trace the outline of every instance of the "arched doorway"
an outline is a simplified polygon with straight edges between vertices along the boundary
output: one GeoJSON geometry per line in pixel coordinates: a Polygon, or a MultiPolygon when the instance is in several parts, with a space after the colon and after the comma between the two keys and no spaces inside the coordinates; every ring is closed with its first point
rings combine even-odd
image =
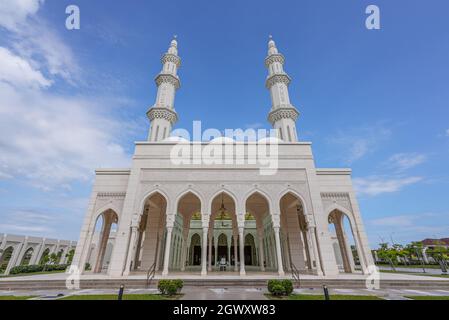
{"type": "Polygon", "coordinates": [[[255,245],[256,240],[254,236],[252,236],[252,241],[254,244],[254,248],[258,248],[258,260],[259,270],[264,271],[266,270],[271,271],[277,271],[277,262],[275,240],[272,218],[270,212],[270,206],[267,197],[259,192],[255,192],[247,198],[246,203],[245,230],[247,233],[254,232],[254,228],[255,226],[258,240],[258,246],[255,245]]]}
{"type": "Polygon", "coordinates": [[[50,259],[50,248],[46,248],[43,252],[39,261],[39,265],[43,265],[48,264],[48,263],[50,259]]]}
{"type": "Polygon", "coordinates": [[[245,266],[253,266],[257,265],[257,252],[254,237],[251,233],[248,233],[245,237],[245,249],[244,247],[245,253],[245,266]]]}
{"type": "Polygon", "coordinates": [[[359,257],[360,257],[356,238],[350,219],[346,214],[336,208],[328,215],[329,229],[331,236],[331,240],[333,243],[335,257],[340,271],[346,273],[353,273],[358,269],[362,269],[359,257]]]}
{"type": "Polygon", "coordinates": [[[14,249],[12,246],[8,246],[3,252],[0,258],[0,274],[1,274],[5,273],[14,251],[14,249]]]}
{"type": "Polygon", "coordinates": [[[138,270],[146,272],[152,268],[156,271],[162,269],[163,265],[164,254],[166,234],[166,221],[167,199],[160,192],[155,192],[146,199],[140,219],[135,253],[131,264],[131,270],[138,270]]]}
{"type": "Polygon", "coordinates": [[[231,271],[231,270],[238,271],[239,259],[238,229],[237,225],[236,206],[234,199],[225,191],[216,195],[212,201],[210,222],[209,223],[209,231],[208,238],[209,242],[208,267],[209,271],[216,270],[220,270],[220,265],[222,270],[231,271]]]}
{"type": "Polygon", "coordinates": [[[300,198],[296,195],[290,192],[282,197],[280,201],[281,215],[281,247],[283,255],[283,262],[286,270],[290,270],[293,268],[305,273],[310,273],[317,268],[316,254],[314,253],[313,244],[313,235],[309,232],[303,204],[300,198]]]}
{"type": "Polygon", "coordinates": [[[191,266],[200,266],[201,264],[201,238],[199,234],[196,233],[192,235],[190,243],[188,261],[188,265],[191,266]]]}
{"type": "Polygon", "coordinates": [[[177,206],[177,214],[175,218],[172,234],[171,248],[171,256],[170,269],[184,271],[186,268],[190,270],[201,270],[197,266],[201,265],[203,257],[203,250],[208,250],[202,246],[201,238],[196,232],[202,233],[202,219],[201,212],[202,208],[201,201],[198,195],[191,191],[187,191],[184,195],[180,197],[177,206]],[[189,248],[194,251],[190,251],[193,256],[193,260],[187,258],[189,248]],[[189,233],[191,241],[195,241],[195,245],[192,249],[192,245],[188,243],[189,233]],[[196,243],[199,237],[200,243],[196,243]]]}
{"type": "Polygon", "coordinates": [[[110,208],[97,217],[95,228],[94,241],[97,241],[95,246],[96,250],[94,258],[94,262],[92,271],[95,273],[99,273],[107,271],[109,265],[105,259],[107,249],[107,245],[110,239],[111,233],[116,233],[118,221],[118,214],[110,208]]]}
{"type": "Polygon", "coordinates": [[[34,252],[34,249],[31,247],[26,250],[24,255],[23,256],[22,260],[20,264],[22,266],[26,266],[30,264],[31,259],[34,252]]]}

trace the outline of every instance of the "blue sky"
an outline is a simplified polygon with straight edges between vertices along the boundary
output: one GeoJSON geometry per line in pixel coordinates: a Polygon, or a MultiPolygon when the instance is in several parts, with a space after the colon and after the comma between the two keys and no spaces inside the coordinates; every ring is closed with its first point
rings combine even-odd
{"type": "Polygon", "coordinates": [[[149,1],[25,0],[21,1],[5,0],[0,3],[0,232],[63,238],[77,240],[91,189],[94,167],[128,167],[135,140],[145,140],[149,125],[144,113],[155,100],[156,89],[153,79],[160,70],[160,56],[167,48],[173,34],[177,34],[182,65],[180,72],[182,87],[176,95],[176,108],[180,118],[177,127],[191,128],[193,120],[202,120],[203,127],[220,129],[256,127],[269,128],[266,118],[270,107],[269,93],[264,86],[266,72],[263,62],[266,55],[268,35],[272,34],[279,49],[286,57],[286,70],[293,80],[290,86],[291,100],[301,113],[298,125],[300,139],[313,142],[317,167],[351,167],[362,213],[371,245],[384,241],[405,242],[424,238],[449,236],[448,172],[449,152],[449,61],[449,29],[447,23],[448,1],[319,0],[299,1],[149,1]],[[65,7],[70,4],[77,4],[81,11],[81,30],[68,31],[65,27],[65,7]],[[381,30],[367,30],[365,8],[370,4],[379,5],[381,12],[381,30]]]}

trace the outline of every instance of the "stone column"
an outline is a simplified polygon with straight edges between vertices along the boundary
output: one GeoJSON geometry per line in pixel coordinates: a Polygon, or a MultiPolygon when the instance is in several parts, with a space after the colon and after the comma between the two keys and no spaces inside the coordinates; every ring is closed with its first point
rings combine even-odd
{"type": "Polygon", "coordinates": [[[172,225],[167,225],[167,229],[166,240],[164,256],[163,270],[162,274],[163,276],[167,276],[169,271],[168,270],[169,267],[170,251],[171,242],[173,227],[172,225]]]}
{"type": "Polygon", "coordinates": [[[218,238],[219,236],[215,237],[214,238],[214,246],[215,252],[214,263],[215,269],[216,269],[218,261],[218,253],[217,255],[218,249],[218,238]]]}
{"type": "Polygon", "coordinates": [[[264,256],[263,239],[263,235],[261,234],[258,235],[259,243],[259,262],[261,271],[265,271],[264,260],[265,260],[264,256]]]}
{"type": "Polygon", "coordinates": [[[187,242],[188,238],[188,233],[184,233],[183,240],[181,256],[181,271],[185,271],[186,263],[187,248],[188,246],[187,242]]]}
{"type": "Polygon", "coordinates": [[[206,227],[203,226],[202,249],[201,247],[201,262],[202,266],[201,273],[202,276],[206,276],[207,274],[207,253],[208,233],[208,229],[207,225],[206,227]]]}
{"type": "Polygon", "coordinates": [[[95,265],[94,272],[95,273],[100,273],[102,270],[103,261],[109,236],[112,223],[111,219],[106,215],[105,214],[103,223],[104,223],[100,241],[99,242],[99,249],[95,265]]]}
{"type": "MultiPolygon", "coordinates": [[[[131,270],[131,265],[133,260],[133,256],[135,259],[135,255],[137,248],[137,236],[138,230],[137,225],[132,225],[131,228],[131,235],[130,240],[125,268],[125,269],[123,273],[124,276],[128,276],[131,270]]],[[[136,259],[134,263],[135,264],[136,263],[136,259]]]]}
{"type": "Polygon", "coordinates": [[[230,251],[231,247],[230,243],[231,241],[227,235],[226,244],[227,242],[227,263],[229,266],[230,268],[231,264],[230,259],[231,254],[230,251]]]}
{"type": "Polygon", "coordinates": [[[342,224],[342,219],[344,219],[340,216],[336,216],[335,218],[334,216],[334,224],[338,241],[339,246],[342,257],[344,270],[346,273],[350,273],[354,270],[352,270],[350,261],[349,256],[350,252],[348,252],[348,247],[342,224]]]}
{"type": "Polygon", "coordinates": [[[237,272],[238,270],[238,239],[238,235],[236,232],[233,236],[234,244],[234,271],[237,272]]]}
{"type": "Polygon", "coordinates": [[[281,248],[280,237],[280,227],[276,226],[274,227],[275,243],[276,249],[276,253],[278,268],[278,274],[281,276],[285,275],[284,274],[283,264],[281,248]]]}
{"type": "Polygon", "coordinates": [[[310,226],[308,229],[307,233],[309,237],[310,241],[312,245],[313,253],[316,265],[317,274],[319,275],[323,275],[323,270],[322,270],[320,257],[316,240],[316,229],[314,226],[310,226]]]}
{"type": "Polygon", "coordinates": [[[239,235],[240,253],[240,275],[243,276],[246,274],[245,270],[244,251],[244,227],[240,227],[240,225],[238,229],[239,231],[239,235]]]}
{"type": "Polygon", "coordinates": [[[6,269],[4,273],[4,275],[9,275],[11,269],[14,267],[22,249],[23,244],[22,243],[18,243],[13,250],[12,256],[11,257],[9,261],[6,269]]]}
{"type": "Polygon", "coordinates": [[[213,237],[211,233],[209,233],[209,239],[208,256],[208,270],[209,272],[212,271],[212,239],[213,237]]]}

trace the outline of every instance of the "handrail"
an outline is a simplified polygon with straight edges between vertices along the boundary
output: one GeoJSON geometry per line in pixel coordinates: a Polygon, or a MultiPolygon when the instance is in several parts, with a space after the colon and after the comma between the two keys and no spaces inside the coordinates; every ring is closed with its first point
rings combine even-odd
{"type": "Polygon", "coordinates": [[[147,278],[146,283],[147,281],[147,287],[149,287],[153,278],[154,278],[156,269],[156,262],[154,262],[150,268],[148,270],[147,274],[147,278]]]}
{"type": "Polygon", "coordinates": [[[292,277],[295,282],[296,282],[298,287],[300,286],[300,273],[296,266],[292,263],[290,263],[290,265],[292,273],[292,277]]]}

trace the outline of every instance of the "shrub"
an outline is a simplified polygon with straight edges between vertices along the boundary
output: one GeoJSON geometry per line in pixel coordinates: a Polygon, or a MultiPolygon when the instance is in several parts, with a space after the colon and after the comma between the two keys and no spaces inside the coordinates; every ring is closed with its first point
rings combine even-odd
{"type": "Polygon", "coordinates": [[[290,295],[293,291],[293,284],[291,280],[286,279],[282,281],[282,284],[284,288],[285,295],[290,295]]]}
{"type": "Polygon", "coordinates": [[[269,280],[268,283],[267,288],[270,293],[273,293],[273,287],[276,285],[282,284],[280,282],[280,280],[269,280]]]}
{"type": "Polygon", "coordinates": [[[284,289],[284,287],[280,284],[275,284],[274,286],[273,284],[272,290],[272,294],[276,296],[280,296],[285,294],[284,289]]]}
{"type": "Polygon", "coordinates": [[[287,279],[283,280],[278,280],[272,279],[274,280],[269,280],[267,286],[268,291],[273,295],[290,295],[293,291],[293,285],[292,281],[287,279]]]}
{"type": "Polygon", "coordinates": [[[183,287],[183,281],[181,279],[177,279],[172,281],[174,282],[176,286],[178,291],[182,291],[181,290],[183,287]]]}
{"type": "Polygon", "coordinates": [[[68,265],[65,264],[61,265],[32,265],[18,266],[11,268],[10,273],[11,274],[33,273],[38,272],[47,271],[61,271],[66,269],[68,265]]]}
{"type": "Polygon", "coordinates": [[[178,279],[176,280],[160,280],[158,283],[158,289],[162,295],[173,295],[180,292],[183,286],[183,281],[178,279]]]}

